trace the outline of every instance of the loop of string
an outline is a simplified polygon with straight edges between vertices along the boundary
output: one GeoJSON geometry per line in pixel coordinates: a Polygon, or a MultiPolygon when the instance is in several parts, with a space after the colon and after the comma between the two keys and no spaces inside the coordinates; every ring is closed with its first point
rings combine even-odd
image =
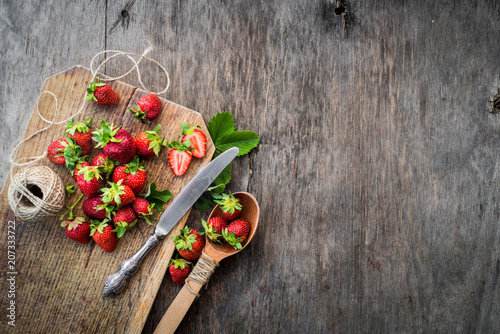
{"type": "Polygon", "coordinates": [[[191,280],[196,282],[204,286],[208,281],[210,277],[213,273],[215,269],[219,264],[203,252],[191,274],[185,279],[185,284],[189,292],[199,297],[199,294],[197,293],[190,287],[189,282],[191,280]]]}
{"type": "Polygon", "coordinates": [[[25,222],[35,223],[45,219],[46,217],[57,214],[64,204],[65,191],[64,186],[60,178],[53,170],[46,166],[31,166],[23,169],[12,177],[12,181],[8,190],[8,201],[16,217],[25,222]],[[41,193],[40,197],[31,192],[31,186],[36,186],[41,193]]]}
{"type": "MultiPolygon", "coordinates": [[[[155,60],[145,56],[153,49],[151,45],[141,54],[112,50],[105,50],[98,53],[93,57],[90,63],[90,69],[92,74],[91,83],[100,75],[104,75],[100,71],[104,65],[112,59],[121,56],[127,57],[133,64],[131,68],[124,74],[114,77],[102,77],[100,81],[113,81],[118,80],[127,76],[135,70],[137,74],[139,83],[144,90],[151,94],[159,95],[165,93],[168,89],[170,85],[170,80],[168,72],[165,67],[155,60]],[[158,66],[162,70],[166,77],[167,83],[164,89],[158,92],[153,92],[146,88],[142,81],[141,73],[139,68],[139,64],[144,59],[150,61],[158,66]],[[94,62],[101,54],[114,53],[103,61],[94,70],[94,62]],[[139,57],[138,61],[133,57],[139,57]]],[[[38,96],[36,104],[36,112],[43,121],[49,125],[37,131],[25,139],[21,140],[14,148],[9,158],[11,164],[15,167],[27,166],[36,162],[42,159],[46,156],[46,152],[38,156],[24,157],[14,160],[14,158],[22,144],[39,134],[46,131],[54,125],[65,123],[82,113],[84,109],[86,101],[86,92],[83,96],[83,100],[81,105],[77,112],[66,119],[59,121],[55,121],[59,112],[58,99],[56,95],[50,91],[44,91],[38,96]],[[54,115],[51,120],[46,119],[39,109],[39,105],[41,98],[46,94],[51,95],[55,102],[55,108],[54,115]]],[[[12,180],[12,172],[11,174],[11,182],[12,180]]]]}

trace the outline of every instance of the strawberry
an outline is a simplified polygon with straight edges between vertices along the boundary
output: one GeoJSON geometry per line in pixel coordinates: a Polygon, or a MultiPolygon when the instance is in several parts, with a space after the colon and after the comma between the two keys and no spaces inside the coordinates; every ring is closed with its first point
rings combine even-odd
{"type": "Polygon", "coordinates": [[[208,238],[213,241],[220,243],[224,240],[222,236],[222,232],[228,225],[226,220],[222,217],[214,217],[208,221],[208,223],[204,220],[202,218],[202,224],[205,230],[205,232],[208,238]]]}
{"type": "Polygon", "coordinates": [[[129,173],[125,171],[127,167],[126,165],[118,165],[114,170],[111,177],[112,182],[116,183],[121,180],[125,180],[129,173]]]}
{"type": "Polygon", "coordinates": [[[122,237],[126,230],[134,226],[137,222],[137,217],[134,211],[130,205],[126,205],[128,206],[121,207],[116,213],[113,219],[114,225],[117,227],[112,231],[117,232],[117,238],[122,237]]]}
{"type": "Polygon", "coordinates": [[[170,274],[174,283],[181,285],[185,283],[185,280],[188,276],[191,270],[191,263],[183,259],[173,259],[170,261],[169,272],[170,274]]]}
{"type": "Polygon", "coordinates": [[[251,227],[249,222],[243,219],[237,219],[228,225],[228,227],[221,232],[225,240],[236,249],[241,249],[245,243],[250,232],[251,227]]]}
{"type": "Polygon", "coordinates": [[[134,174],[133,172],[129,174],[128,175],[126,179],[125,178],[124,184],[129,186],[135,194],[139,194],[143,189],[145,187],[146,181],[146,172],[143,170],[137,170],[134,174]]]}
{"type": "Polygon", "coordinates": [[[104,153],[100,153],[93,159],[92,164],[94,166],[103,166],[102,168],[102,172],[106,174],[106,178],[109,178],[110,173],[112,172],[114,167],[114,163],[112,159],[107,157],[104,153]]]}
{"type": "Polygon", "coordinates": [[[240,203],[240,199],[236,198],[230,193],[229,195],[225,194],[222,194],[221,198],[219,200],[215,200],[215,201],[220,207],[225,217],[228,221],[232,221],[236,219],[240,216],[241,211],[243,207],[240,203]]]}
{"type": "Polygon", "coordinates": [[[94,197],[98,193],[102,178],[100,171],[100,167],[92,166],[87,166],[80,168],[77,174],[77,184],[81,191],[87,197],[94,197]]]}
{"type": "Polygon", "coordinates": [[[116,167],[112,175],[112,182],[116,183],[121,180],[123,180],[123,184],[129,186],[136,195],[140,193],[144,187],[146,183],[146,173],[143,166],[141,166],[139,162],[139,158],[136,156],[129,164],[123,165],[116,167]]]}
{"type": "Polygon", "coordinates": [[[175,175],[180,176],[184,174],[187,170],[190,164],[192,156],[189,140],[181,144],[177,141],[173,141],[167,145],[171,148],[168,155],[168,161],[175,175]]]}
{"type": "Polygon", "coordinates": [[[154,206],[154,204],[150,204],[150,202],[145,199],[139,197],[135,197],[137,198],[132,203],[133,210],[134,210],[136,214],[145,219],[148,224],[153,225],[147,216],[151,216],[153,215],[153,211],[152,210],[154,206]]]}
{"type": "Polygon", "coordinates": [[[207,140],[205,134],[200,130],[201,128],[199,125],[191,128],[186,123],[182,122],[183,131],[182,134],[181,143],[188,141],[191,143],[190,148],[194,148],[192,155],[196,158],[203,158],[206,154],[206,144],[207,140]]]}
{"type": "Polygon", "coordinates": [[[91,235],[94,240],[105,252],[110,253],[116,249],[118,240],[117,237],[117,233],[113,231],[113,227],[109,224],[106,218],[103,222],[96,221],[95,220],[91,226],[91,235]]]}
{"type": "Polygon", "coordinates": [[[82,217],[77,217],[72,220],[65,221],[60,225],[65,228],[65,233],[70,239],[80,243],[85,244],[89,242],[91,238],[90,235],[90,226],[88,222],[82,217]]]}
{"type": "Polygon", "coordinates": [[[66,139],[58,139],[50,144],[47,150],[47,155],[50,161],[57,164],[62,165],[66,164],[65,163],[65,158],[63,154],[61,154],[68,145],[69,145],[66,139]]]}
{"type": "Polygon", "coordinates": [[[99,153],[97,156],[96,155],[92,161],[92,165],[95,166],[102,166],[106,165],[107,161],[108,161],[108,157],[103,153],[99,153]]]}
{"type": "Polygon", "coordinates": [[[93,100],[96,104],[106,106],[110,106],[115,105],[119,102],[119,97],[117,93],[107,84],[100,82],[100,78],[98,76],[98,82],[96,83],[92,82],[87,89],[88,94],[85,99],[88,100],[93,100]]]}
{"type": "Polygon", "coordinates": [[[87,216],[98,219],[104,219],[110,215],[114,208],[114,206],[105,204],[102,199],[102,194],[91,198],[88,198],[83,202],[82,207],[83,211],[87,216]]]}
{"type": "Polygon", "coordinates": [[[86,161],[82,160],[78,161],[73,172],[73,177],[76,182],[78,178],[78,175],[77,175],[80,169],[84,167],[90,166],[90,163],[86,161]]]}
{"type": "Polygon", "coordinates": [[[189,261],[195,261],[200,257],[203,250],[205,246],[205,240],[203,236],[203,232],[199,232],[195,229],[192,229],[188,227],[184,227],[184,228],[180,230],[180,234],[173,237],[176,248],[181,256],[185,259],[189,261]]]}
{"type": "Polygon", "coordinates": [[[90,151],[91,145],[91,130],[92,116],[88,121],[84,123],[80,122],[81,123],[74,124],[74,118],[66,125],[67,129],[65,132],[69,138],[75,139],[76,144],[80,146],[82,151],[82,154],[85,155],[90,151]]]}
{"type": "Polygon", "coordinates": [[[136,136],[134,140],[137,148],[137,154],[142,157],[145,158],[156,156],[158,156],[162,146],[167,146],[167,143],[165,137],[161,138],[158,136],[158,132],[161,130],[161,126],[162,125],[158,124],[154,131],[145,131],[136,136]]]}
{"type": "Polygon", "coordinates": [[[102,119],[100,128],[93,132],[94,138],[98,143],[96,147],[102,147],[104,152],[107,156],[124,164],[128,163],[133,159],[136,154],[136,146],[132,136],[127,131],[113,125],[102,119]]]}
{"type": "Polygon", "coordinates": [[[64,139],[59,139],[50,144],[47,150],[47,156],[49,160],[56,164],[65,165],[70,171],[72,173],[78,161],[80,161],[80,157],[82,154],[82,150],[80,146],[78,146],[74,140],[70,138],[64,139]]]}
{"type": "Polygon", "coordinates": [[[124,206],[131,203],[136,199],[134,193],[130,187],[122,184],[123,179],[116,183],[108,182],[110,186],[109,188],[102,188],[101,190],[103,194],[102,199],[105,204],[118,205],[124,206]]]}
{"type": "Polygon", "coordinates": [[[140,98],[137,102],[136,110],[129,108],[129,109],[135,116],[135,118],[141,121],[147,120],[148,121],[152,121],[157,118],[160,114],[162,108],[162,104],[160,99],[154,94],[150,94],[140,98]]]}

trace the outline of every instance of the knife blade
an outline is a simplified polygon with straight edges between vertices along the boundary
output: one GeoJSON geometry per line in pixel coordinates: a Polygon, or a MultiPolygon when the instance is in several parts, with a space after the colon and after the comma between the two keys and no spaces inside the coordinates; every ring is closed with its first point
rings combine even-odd
{"type": "Polygon", "coordinates": [[[240,149],[233,147],[223,153],[211,162],[196,175],[184,188],[171,203],[161,216],[155,230],[155,233],[149,237],[141,248],[133,255],[122,263],[118,271],[108,276],[105,283],[102,295],[107,296],[121,292],[124,288],[128,279],[137,271],[139,265],[147,254],[160,240],[166,236],[203,193],[230,162],[238,155],[240,149]]]}
{"type": "Polygon", "coordinates": [[[196,175],[173,201],[164,212],[160,218],[154,234],[161,238],[166,236],[188,210],[190,208],[228,164],[236,157],[239,152],[239,148],[233,147],[222,154],[215,159],[196,175]]]}

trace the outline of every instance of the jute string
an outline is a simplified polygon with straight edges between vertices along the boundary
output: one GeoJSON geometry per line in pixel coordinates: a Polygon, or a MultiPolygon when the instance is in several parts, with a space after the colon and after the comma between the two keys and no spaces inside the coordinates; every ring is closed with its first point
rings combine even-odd
{"type": "MultiPolygon", "coordinates": [[[[22,144],[28,141],[37,135],[50,129],[54,125],[64,124],[82,113],[87,102],[86,98],[86,92],[82,92],[82,102],[77,112],[65,119],[60,121],[56,121],[59,111],[58,98],[52,91],[44,91],[38,96],[35,109],[37,114],[47,125],[19,142],[14,148],[9,158],[12,168],[10,172],[9,203],[12,209],[19,218],[32,220],[36,216],[36,220],[41,219],[47,216],[56,214],[58,210],[54,212],[56,207],[62,208],[64,204],[64,188],[62,199],[57,196],[54,198],[50,197],[50,189],[56,190],[57,180],[62,183],[57,175],[48,167],[43,171],[30,168],[22,170],[13,176],[14,169],[18,167],[25,167],[37,163],[47,155],[46,151],[42,154],[38,156],[24,157],[14,160],[22,144]],[[40,100],[45,95],[49,95],[54,99],[55,105],[53,117],[50,119],[42,114],[39,109],[40,100]],[[43,200],[34,195],[26,187],[27,183],[31,186],[36,186],[42,190],[46,190],[49,197],[45,197],[45,192],[43,200]],[[24,206],[20,204],[23,198],[31,202],[33,207],[24,206]],[[54,199],[60,200],[57,203],[53,202],[54,199]]],[[[151,94],[161,95],[167,91],[170,85],[170,81],[168,71],[157,61],[146,56],[153,48],[151,45],[141,54],[112,50],[107,50],[97,53],[92,59],[90,63],[90,68],[92,75],[90,82],[93,82],[97,76],[104,76],[100,78],[102,82],[106,82],[118,80],[127,76],[135,70],[140,84],[143,89],[151,94]],[[144,59],[150,61],[157,65],[165,74],[167,81],[165,88],[161,91],[157,92],[153,92],[146,88],[143,83],[139,64],[144,59]],[[105,77],[103,73],[100,72],[104,65],[116,57],[125,57],[133,63],[131,68],[123,74],[113,77],[105,77]],[[96,60],[102,54],[111,54],[94,69],[96,60]]]]}
{"type": "Polygon", "coordinates": [[[191,280],[196,282],[203,286],[207,283],[210,277],[214,273],[215,269],[219,264],[203,252],[191,274],[188,277],[185,282],[185,284],[190,292],[198,297],[199,295],[190,287],[189,282],[191,280]]]}
{"type": "Polygon", "coordinates": [[[64,204],[64,200],[65,192],[63,184],[59,176],[48,167],[44,166],[30,166],[24,168],[12,178],[8,194],[9,204],[18,218],[26,222],[35,222],[42,220],[48,216],[57,214],[64,204]],[[31,189],[35,186],[38,187],[41,197],[36,196],[31,189]]]}

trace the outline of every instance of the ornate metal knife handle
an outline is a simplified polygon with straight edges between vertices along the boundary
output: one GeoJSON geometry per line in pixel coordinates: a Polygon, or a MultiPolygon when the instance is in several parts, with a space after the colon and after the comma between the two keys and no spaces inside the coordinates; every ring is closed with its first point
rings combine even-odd
{"type": "Polygon", "coordinates": [[[103,295],[107,296],[121,292],[124,288],[128,279],[137,271],[139,265],[144,258],[151,249],[159,242],[159,238],[154,234],[149,237],[141,248],[132,256],[126,260],[122,263],[120,269],[116,272],[108,276],[105,283],[103,291],[103,295]]]}

